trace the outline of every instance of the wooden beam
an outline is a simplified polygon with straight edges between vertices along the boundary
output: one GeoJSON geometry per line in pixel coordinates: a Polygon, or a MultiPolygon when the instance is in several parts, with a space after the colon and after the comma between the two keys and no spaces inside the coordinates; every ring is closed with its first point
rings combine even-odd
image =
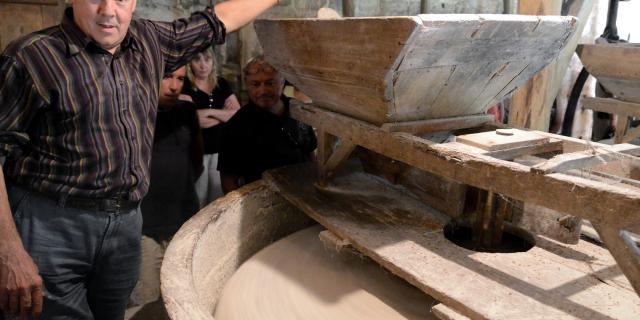
{"type": "Polygon", "coordinates": [[[449,220],[447,216],[430,208],[400,187],[377,177],[360,172],[352,172],[337,176],[329,189],[319,190],[310,183],[314,178],[313,164],[306,163],[267,171],[263,177],[278,193],[342,239],[346,240],[357,250],[442,303],[472,319],[539,319],[541,314],[550,319],[616,319],[640,313],[640,299],[630,289],[627,280],[618,278],[622,286],[610,284],[602,274],[603,266],[619,275],[615,262],[605,250],[583,241],[569,249],[556,242],[546,241],[547,249],[536,246],[525,252],[502,254],[470,251],[445,238],[443,228],[449,220]],[[586,256],[590,259],[575,259],[586,256]],[[448,272],[433,272],[444,269],[448,272]]]}
{"type": "Polygon", "coordinates": [[[615,228],[605,226],[592,222],[593,226],[599,234],[600,238],[605,244],[607,248],[616,261],[619,267],[627,277],[629,281],[638,294],[640,294],[640,257],[637,256],[637,245],[634,243],[627,243],[623,237],[624,232],[615,228]]]}
{"type": "Polygon", "coordinates": [[[326,163],[333,151],[333,145],[335,141],[335,136],[333,136],[328,133],[322,128],[318,128],[317,131],[318,144],[317,159],[320,164],[326,163]]]}
{"type": "Polygon", "coordinates": [[[640,150],[639,146],[627,144],[620,144],[613,146],[607,150],[602,150],[595,148],[591,150],[562,154],[556,156],[549,160],[531,167],[532,172],[543,174],[547,174],[553,172],[563,172],[574,169],[586,169],[598,165],[616,161],[631,161],[635,166],[640,168],[640,159],[623,153],[627,151],[631,152],[640,150]]]}
{"type": "Polygon", "coordinates": [[[638,89],[640,85],[640,48],[636,44],[621,43],[617,44],[591,44],[579,46],[577,51],[583,64],[590,74],[597,78],[601,85],[619,99],[636,103],[640,103],[640,93],[638,89]]]}
{"type": "Polygon", "coordinates": [[[629,131],[622,137],[621,142],[622,143],[628,143],[633,140],[639,136],[640,136],[640,126],[629,131]]]}
{"type": "Polygon", "coordinates": [[[529,155],[533,155],[552,152],[563,151],[563,141],[554,139],[547,143],[534,145],[532,145],[509,149],[485,153],[485,155],[493,157],[504,160],[511,160],[522,156],[529,155]]]}
{"type": "MultiPolygon", "coordinates": [[[[317,128],[323,128],[336,136],[347,137],[356,144],[389,157],[446,178],[505,195],[516,200],[530,202],[606,225],[613,227],[623,228],[638,219],[638,208],[640,208],[640,192],[587,179],[560,174],[539,175],[530,171],[530,167],[479,154],[473,154],[457,150],[447,144],[437,144],[406,133],[388,133],[373,125],[310,105],[303,106],[292,104],[291,113],[293,117],[317,128]]],[[[565,138],[558,135],[547,135],[559,139],[565,138]]],[[[630,230],[640,234],[640,229],[630,230]]]]}
{"type": "Polygon", "coordinates": [[[329,158],[325,163],[321,165],[321,180],[325,181],[331,177],[340,164],[342,164],[351,154],[355,149],[357,145],[348,140],[342,138],[335,149],[329,158]]]}
{"type": "Polygon", "coordinates": [[[439,319],[444,320],[470,320],[470,318],[466,316],[459,313],[453,309],[449,307],[444,304],[441,303],[436,305],[431,308],[431,312],[439,319]]]}
{"type": "Polygon", "coordinates": [[[617,116],[616,125],[614,139],[616,144],[618,144],[622,143],[626,132],[629,125],[629,117],[625,115],[619,115],[617,116]]]}
{"type": "Polygon", "coordinates": [[[437,119],[390,123],[384,123],[381,127],[382,130],[386,132],[405,132],[413,134],[420,134],[444,131],[449,131],[468,128],[478,127],[495,121],[494,115],[480,114],[479,115],[475,115],[437,119]]]}
{"type": "MultiPolygon", "coordinates": [[[[554,98],[557,94],[557,89],[553,88],[557,65],[554,61],[537,74],[529,81],[514,93],[512,100],[509,118],[509,124],[515,127],[528,128],[544,131],[548,131],[549,127],[552,100],[550,96],[554,98]]],[[[561,15],[562,0],[520,0],[518,3],[518,14],[529,15],[561,15]]]]}
{"type": "Polygon", "coordinates": [[[590,109],[594,111],[603,112],[607,113],[627,116],[632,117],[640,117],[640,103],[636,103],[623,101],[617,99],[607,98],[585,97],[582,100],[584,109],[590,109]]]}

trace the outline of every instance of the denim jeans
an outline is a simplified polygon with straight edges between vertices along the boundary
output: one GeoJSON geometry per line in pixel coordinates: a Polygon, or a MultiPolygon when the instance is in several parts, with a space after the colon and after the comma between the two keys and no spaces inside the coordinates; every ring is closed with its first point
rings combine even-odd
{"type": "Polygon", "coordinates": [[[128,300],[138,278],[140,265],[140,246],[142,219],[139,209],[112,212],[85,210],[66,207],[56,201],[36,192],[11,184],[8,188],[9,199],[15,222],[23,244],[37,266],[44,283],[44,299],[42,319],[98,319],[119,320],[123,319],[128,300]]]}

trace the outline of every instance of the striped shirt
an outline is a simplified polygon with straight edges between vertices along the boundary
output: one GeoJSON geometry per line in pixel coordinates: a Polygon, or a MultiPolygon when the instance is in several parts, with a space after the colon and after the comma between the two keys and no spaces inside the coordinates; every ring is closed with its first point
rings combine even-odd
{"type": "Polygon", "coordinates": [[[188,18],[165,23],[134,19],[118,51],[113,55],[96,45],[74,23],[72,9],[67,9],[60,25],[27,35],[11,43],[0,56],[0,154],[6,157],[4,168],[5,174],[9,179],[38,191],[53,194],[93,198],[121,197],[140,201],[147,191],[149,183],[149,170],[158,97],[159,85],[164,74],[175,70],[210,45],[224,43],[226,32],[224,26],[216,16],[208,11],[196,12],[188,18]]]}

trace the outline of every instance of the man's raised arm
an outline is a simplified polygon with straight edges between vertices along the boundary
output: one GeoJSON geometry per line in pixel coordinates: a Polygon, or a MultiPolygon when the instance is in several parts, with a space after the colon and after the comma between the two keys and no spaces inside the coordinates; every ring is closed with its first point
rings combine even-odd
{"type": "Polygon", "coordinates": [[[215,13],[220,20],[224,23],[227,32],[232,32],[240,28],[253,20],[258,16],[268,9],[277,4],[280,0],[228,0],[215,5],[215,13]]]}

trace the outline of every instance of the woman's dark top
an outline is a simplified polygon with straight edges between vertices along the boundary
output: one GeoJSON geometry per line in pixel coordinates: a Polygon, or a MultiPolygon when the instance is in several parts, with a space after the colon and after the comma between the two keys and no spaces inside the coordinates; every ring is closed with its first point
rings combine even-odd
{"type": "MultiPolygon", "coordinates": [[[[209,108],[214,109],[223,109],[226,99],[234,93],[225,79],[219,76],[217,85],[210,96],[205,92],[193,87],[189,80],[186,78],[183,88],[182,93],[190,96],[198,109],[205,109],[209,108]]],[[[202,133],[204,141],[204,153],[207,154],[219,153],[220,143],[224,123],[219,123],[221,124],[206,129],[202,129],[202,133]]]]}

